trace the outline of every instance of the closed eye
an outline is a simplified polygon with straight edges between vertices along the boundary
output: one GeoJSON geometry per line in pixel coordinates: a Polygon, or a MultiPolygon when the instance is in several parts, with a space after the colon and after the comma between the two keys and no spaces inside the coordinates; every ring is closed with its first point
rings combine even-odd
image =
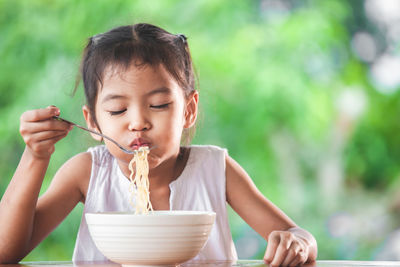
{"type": "Polygon", "coordinates": [[[168,107],[171,103],[165,103],[167,104],[155,105],[150,105],[150,108],[155,109],[164,109],[168,107]]]}
{"type": "Polygon", "coordinates": [[[125,109],[121,110],[115,111],[109,111],[109,114],[112,116],[119,115],[125,112],[127,110],[125,109]]]}

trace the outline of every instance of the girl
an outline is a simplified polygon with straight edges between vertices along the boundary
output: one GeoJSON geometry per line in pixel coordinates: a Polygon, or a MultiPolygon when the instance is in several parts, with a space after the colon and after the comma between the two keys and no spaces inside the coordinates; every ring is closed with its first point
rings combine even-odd
{"type": "MultiPolygon", "coordinates": [[[[272,265],[294,266],[316,260],[317,246],[313,236],[299,227],[259,192],[248,175],[228,154],[226,150],[213,146],[180,146],[181,142],[195,123],[197,115],[199,95],[195,88],[195,82],[189,47],[185,36],[171,34],[155,26],[147,24],[137,24],[116,28],[108,32],[91,37],[84,51],[81,67],[81,71],[87,103],[83,108],[83,114],[89,128],[109,136],[131,150],[144,146],[155,147],[149,154],[150,199],[154,210],[209,210],[217,212],[217,220],[207,243],[196,259],[236,260],[237,256],[232,240],[227,219],[226,202],[253,228],[268,241],[264,260],[272,265]]],[[[0,263],[18,262],[42,241],[69,213],[80,202],[85,203],[84,212],[124,211],[132,210],[129,200],[128,165],[132,157],[105,139],[105,145],[95,147],[70,159],[59,169],[46,193],[37,198],[55,143],[67,135],[73,126],[52,117],[61,114],[58,108],[52,106],[42,109],[28,111],[21,115],[20,132],[27,146],[13,177],[0,203],[0,263]]],[[[74,261],[105,260],[104,256],[98,251],[90,237],[83,215],[73,256],[74,261]]],[[[92,136],[97,140],[102,141],[97,135],[92,136]]]]}

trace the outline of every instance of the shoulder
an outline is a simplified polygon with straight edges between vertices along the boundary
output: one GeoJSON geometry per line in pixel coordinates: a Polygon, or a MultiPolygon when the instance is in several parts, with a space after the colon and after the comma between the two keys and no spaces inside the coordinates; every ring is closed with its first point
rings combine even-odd
{"type": "Polygon", "coordinates": [[[245,179],[249,178],[247,174],[244,170],[229,154],[227,149],[218,146],[212,145],[189,145],[191,156],[198,159],[201,158],[208,158],[212,160],[218,160],[218,163],[223,163],[226,169],[227,175],[231,176],[235,176],[235,178],[241,177],[241,178],[245,177],[245,179]]]}
{"type": "Polygon", "coordinates": [[[228,155],[227,154],[225,158],[226,168],[226,176],[227,196],[228,202],[231,206],[235,206],[235,204],[241,204],[239,203],[235,203],[238,195],[245,196],[249,200],[254,196],[259,194],[259,192],[251,178],[244,169],[241,165],[228,155]]]}
{"type": "Polygon", "coordinates": [[[88,167],[90,172],[90,166],[92,162],[92,156],[90,152],[83,152],[74,156],[67,161],[62,167],[63,168],[73,173],[84,171],[87,171],[88,167]]]}
{"type": "Polygon", "coordinates": [[[210,145],[193,145],[189,146],[190,149],[190,153],[195,156],[198,157],[202,156],[203,157],[222,157],[224,158],[227,153],[227,150],[218,146],[210,145]]]}
{"type": "Polygon", "coordinates": [[[107,166],[113,162],[113,157],[108,150],[105,145],[98,145],[100,146],[90,147],[88,150],[89,155],[91,155],[91,160],[94,164],[96,166],[107,166]]]}
{"type": "Polygon", "coordinates": [[[226,151],[226,149],[215,145],[192,145],[188,146],[188,147],[195,150],[204,151],[226,151]]]}
{"type": "Polygon", "coordinates": [[[226,149],[221,148],[217,146],[207,145],[192,145],[187,148],[190,148],[190,152],[188,161],[186,165],[192,167],[196,166],[196,168],[201,168],[206,167],[206,169],[214,170],[218,169],[225,170],[225,155],[227,154],[226,149]]]}
{"type": "Polygon", "coordinates": [[[244,170],[233,158],[228,155],[225,155],[226,173],[227,179],[228,181],[233,180],[246,180],[247,173],[244,170]]]}

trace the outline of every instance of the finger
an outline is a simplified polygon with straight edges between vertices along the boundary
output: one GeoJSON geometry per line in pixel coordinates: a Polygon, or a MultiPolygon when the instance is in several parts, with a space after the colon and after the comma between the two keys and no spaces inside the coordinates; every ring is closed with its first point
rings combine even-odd
{"type": "Polygon", "coordinates": [[[271,263],[274,257],[275,253],[280,241],[280,235],[273,232],[272,232],[269,237],[268,240],[267,248],[266,252],[264,256],[264,261],[269,264],[270,263],[271,263]]]}
{"type": "Polygon", "coordinates": [[[73,127],[73,125],[60,121],[53,119],[48,119],[44,121],[32,122],[30,122],[22,121],[20,125],[20,133],[22,136],[40,132],[52,130],[59,131],[70,131],[73,127]]]}
{"type": "Polygon", "coordinates": [[[21,123],[20,128],[20,133],[22,134],[37,133],[39,132],[52,130],[59,131],[68,131],[72,129],[73,127],[71,124],[53,119],[47,119],[47,120],[36,122],[25,122],[21,123]]]}
{"type": "Polygon", "coordinates": [[[54,152],[55,146],[54,148],[55,143],[62,139],[63,138],[68,134],[66,132],[65,134],[53,137],[53,138],[34,143],[29,146],[30,150],[34,152],[36,155],[43,156],[47,156],[52,153],[54,152]]]}
{"type": "Polygon", "coordinates": [[[270,264],[274,266],[281,266],[288,253],[288,247],[287,240],[285,243],[285,240],[281,240],[278,247],[277,247],[275,255],[271,263],[270,264]]]}
{"type": "Polygon", "coordinates": [[[57,136],[55,136],[52,138],[45,141],[45,142],[48,141],[53,141],[55,145],[55,143],[56,143],[67,136],[69,132],[66,132],[57,136]]]}
{"type": "Polygon", "coordinates": [[[293,242],[292,242],[287,253],[286,257],[281,265],[284,266],[289,266],[290,264],[296,257],[297,256],[300,249],[300,247],[297,243],[293,242]]]}
{"type": "Polygon", "coordinates": [[[47,139],[44,139],[40,141],[36,142],[36,146],[40,148],[42,148],[46,146],[51,146],[58,142],[60,140],[67,136],[68,132],[64,132],[57,135],[55,135],[47,139]]]}
{"type": "Polygon", "coordinates": [[[25,136],[23,137],[24,141],[28,147],[30,147],[35,151],[37,151],[37,147],[39,146],[43,146],[43,142],[48,141],[55,143],[56,142],[62,138],[63,138],[69,133],[66,131],[59,131],[57,132],[51,131],[47,132],[43,132],[31,135],[25,136]]]}
{"type": "Polygon", "coordinates": [[[48,107],[43,109],[39,109],[27,111],[22,114],[20,120],[22,121],[31,122],[35,122],[45,120],[50,118],[54,116],[58,116],[60,114],[60,110],[56,107],[54,106],[50,106],[48,107]]]}
{"type": "Polygon", "coordinates": [[[61,131],[55,130],[57,131],[43,131],[35,133],[32,133],[28,135],[24,135],[23,138],[25,142],[26,143],[30,143],[39,142],[55,138],[59,136],[65,135],[68,134],[69,131],[64,131],[66,130],[61,131]]]}
{"type": "Polygon", "coordinates": [[[289,266],[296,266],[304,264],[307,260],[307,256],[305,252],[303,251],[299,251],[299,252],[296,256],[292,261],[292,262],[289,263],[289,266]]]}

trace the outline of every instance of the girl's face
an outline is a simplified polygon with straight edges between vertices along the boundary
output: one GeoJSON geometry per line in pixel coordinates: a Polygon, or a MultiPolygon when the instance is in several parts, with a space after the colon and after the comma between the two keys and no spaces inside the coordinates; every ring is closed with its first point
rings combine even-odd
{"type": "MultiPolygon", "coordinates": [[[[148,154],[150,169],[157,167],[167,160],[176,159],[179,152],[182,129],[191,127],[196,120],[198,96],[197,91],[185,98],[183,90],[162,65],[155,67],[146,65],[138,68],[133,66],[125,71],[114,71],[110,69],[104,76],[103,86],[98,92],[96,103],[95,112],[99,128],[95,125],[87,107],[83,108],[84,115],[89,127],[102,133],[112,138],[128,149],[135,150],[142,146],[157,147],[148,154]]],[[[132,156],[123,152],[111,142],[104,140],[109,152],[116,157],[122,170],[126,174],[130,173],[127,168],[132,156]]]]}

